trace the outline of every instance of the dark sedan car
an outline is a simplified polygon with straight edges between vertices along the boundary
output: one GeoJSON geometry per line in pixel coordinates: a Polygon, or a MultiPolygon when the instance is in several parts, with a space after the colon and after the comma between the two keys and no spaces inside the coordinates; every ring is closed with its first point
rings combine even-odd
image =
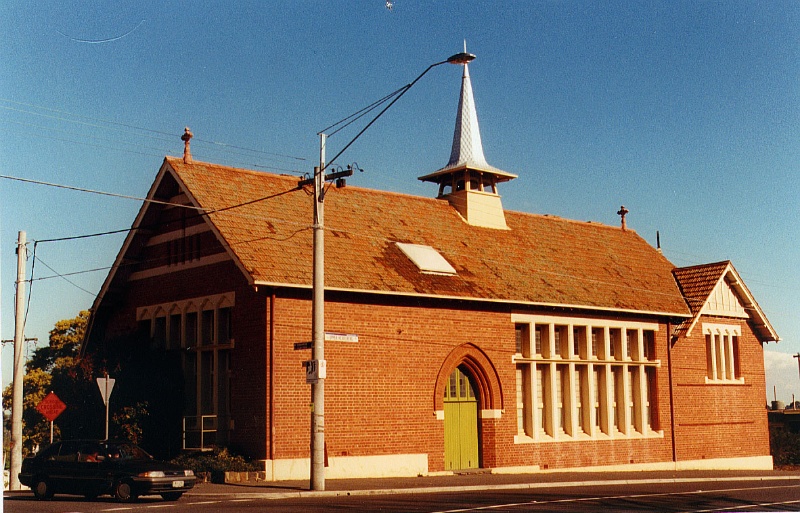
{"type": "Polygon", "coordinates": [[[134,501],[141,495],[160,495],[167,501],[178,500],[182,494],[193,487],[196,479],[193,471],[155,460],[147,453],[136,445],[126,442],[88,440],[59,441],[38,452],[35,456],[24,459],[19,477],[21,484],[31,487],[36,499],[48,499],[57,493],[82,495],[90,499],[105,494],[111,494],[118,500],[124,502],[134,501]]]}

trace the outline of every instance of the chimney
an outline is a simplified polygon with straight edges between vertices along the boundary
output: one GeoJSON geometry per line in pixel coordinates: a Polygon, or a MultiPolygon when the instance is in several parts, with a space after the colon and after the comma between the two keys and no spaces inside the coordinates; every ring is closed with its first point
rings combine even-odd
{"type": "Polygon", "coordinates": [[[184,151],[183,160],[185,164],[192,164],[192,158],[190,148],[190,140],[193,136],[192,132],[190,131],[189,127],[185,127],[185,131],[181,138],[184,141],[185,145],[184,151]]]}
{"type": "Polygon", "coordinates": [[[630,211],[623,206],[621,206],[620,210],[616,213],[621,216],[621,227],[622,231],[626,231],[626,222],[625,217],[628,212],[630,211]]]}

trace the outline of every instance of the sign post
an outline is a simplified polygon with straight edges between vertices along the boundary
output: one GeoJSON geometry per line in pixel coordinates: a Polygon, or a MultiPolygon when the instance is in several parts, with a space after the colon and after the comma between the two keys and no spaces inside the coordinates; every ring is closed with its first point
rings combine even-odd
{"type": "Polygon", "coordinates": [[[103,378],[97,378],[98,386],[106,408],[105,419],[105,439],[108,440],[109,432],[109,399],[116,379],[109,378],[107,372],[103,378]]]}
{"type": "Polygon", "coordinates": [[[46,418],[50,421],[50,443],[52,444],[54,440],[54,420],[66,409],[66,405],[59,399],[55,393],[51,391],[44,399],[37,404],[36,409],[46,418]]]}

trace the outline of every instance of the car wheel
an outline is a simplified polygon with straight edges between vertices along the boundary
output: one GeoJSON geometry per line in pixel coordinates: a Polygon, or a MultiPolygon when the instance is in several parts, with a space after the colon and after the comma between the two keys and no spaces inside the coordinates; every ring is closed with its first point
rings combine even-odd
{"type": "Polygon", "coordinates": [[[166,501],[175,501],[179,500],[183,493],[184,492],[167,492],[161,494],[162,498],[166,501]]]}
{"type": "Polygon", "coordinates": [[[32,489],[35,497],[40,500],[45,500],[49,499],[53,497],[53,491],[49,483],[43,478],[37,478],[34,483],[32,489]]]}
{"type": "Polygon", "coordinates": [[[115,484],[114,490],[114,498],[120,502],[131,502],[136,501],[137,497],[133,491],[130,482],[126,481],[120,481],[115,484]]]}

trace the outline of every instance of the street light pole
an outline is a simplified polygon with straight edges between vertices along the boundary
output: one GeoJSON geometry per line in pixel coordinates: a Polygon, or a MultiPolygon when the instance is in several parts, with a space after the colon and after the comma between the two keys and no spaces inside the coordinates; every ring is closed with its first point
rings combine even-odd
{"type": "Polygon", "coordinates": [[[312,490],[325,490],[325,425],[324,420],[325,402],[324,383],[326,375],[326,364],[324,353],[325,330],[324,325],[324,202],[326,177],[325,170],[340,156],[384,113],[431,69],[445,63],[465,65],[475,59],[475,55],[466,52],[466,47],[464,52],[456,54],[443,61],[432,64],[428,67],[410,83],[398,90],[399,94],[385,107],[348,143],[326,164],[326,146],[327,134],[320,132],[320,164],[314,170],[314,177],[310,180],[301,180],[298,185],[303,186],[313,182],[314,191],[313,228],[313,266],[312,289],[312,360],[306,364],[312,366],[313,372],[307,371],[307,376],[311,375],[311,433],[310,484],[312,490]]]}

